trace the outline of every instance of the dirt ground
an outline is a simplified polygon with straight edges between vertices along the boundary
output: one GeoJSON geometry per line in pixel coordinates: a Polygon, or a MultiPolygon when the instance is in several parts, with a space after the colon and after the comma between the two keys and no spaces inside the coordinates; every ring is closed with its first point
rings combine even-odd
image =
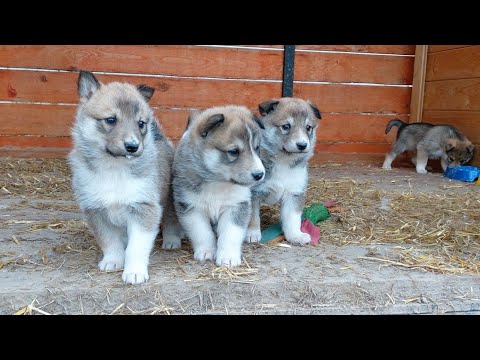
{"type": "MultiPolygon", "coordinates": [[[[149,282],[140,286],[124,285],[120,272],[104,273],[96,268],[100,253],[70,192],[68,168],[63,160],[0,159],[0,314],[319,314],[480,314],[480,211],[480,186],[449,180],[438,173],[416,174],[412,165],[387,171],[379,169],[380,164],[344,164],[328,163],[310,168],[309,202],[334,198],[341,208],[327,220],[319,224],[322,235],[318,246],[297,247],[282,243],[272,246],[245,243],[243,250],[244,264],[236,269],[217,268],[212,262],[200,263],[193,260],[189,245],[186,241],[181,251],[163,251],[158,240],[151,258],[149,282]],[[429,208],[429,200],[440,205],[429,208]],[[448,208],[454,201],[457,207],[448,208]],[[410,201],[405,207],[401,201],[410,201]]],[[[261,219],[273,224],[275,210],[269,208],[261,219]]]]}

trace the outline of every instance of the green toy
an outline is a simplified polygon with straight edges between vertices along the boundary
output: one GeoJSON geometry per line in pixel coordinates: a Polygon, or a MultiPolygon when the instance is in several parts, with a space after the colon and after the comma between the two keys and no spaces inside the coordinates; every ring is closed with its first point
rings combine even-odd
{"type": "MultiPolygon", "coordinates": [[[[304,209],[302,213],[302,220],[306,218],[306,219],[310,220],[313,224],[317,224],[318,222],[326,220],[330,215],[328,208],[322,203],[313,203],[312,205],[304,209]]],[[[283,232],[281,225],[281,223],[278,223],[265,228],[261,233],[261,238],[260,243],[267,243],[271,240],[284,233],[283,232]]]]}
{"type": "Polygon", "coordinates": [[[313,224],[317,224],[318,222],[326,220],[330,215],[330,213],[327,207],[322,203],[313,203],[310,207],[304,208],[302,215],[302,219],[306,218],[310,220],[313,224]]]}

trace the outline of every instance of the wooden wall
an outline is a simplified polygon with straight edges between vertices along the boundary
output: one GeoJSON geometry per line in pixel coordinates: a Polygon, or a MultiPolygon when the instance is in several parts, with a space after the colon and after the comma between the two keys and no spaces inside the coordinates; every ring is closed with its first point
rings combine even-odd
{"type": "Polygon", "coordinates": [[[471,165],[480,166],[480,45],[429,45],[428,50],[423,108],[423,121],[437,124],[447,123],[457,127],[476,145],[476,155],[471,165]]]}
{"type": "MultiPolygon", "coordinates": [[[[168,136],[176,140],[181,136],[190,110],[229,103],[244,104],[256,111],[258,102],[281,96],[283,63],[283,45],[216,46],[187,46],[181,45],[129,46],[125,45],[97,46],[42,45],[16,46],[0,46],[0,156],[64,156],[70,146],[70,131],[77,103],[76,82],[79,69],[93,71],[101,82],[126,81],[138,84],[144,83],[154,87],[156,91],[151,103],[168,136]]],[[[294,95],[310,100],[318,105],[323,117],[318,133],[317,151],[319,160],[330,153],[384,154],[389,148],[395,134],[384,135],[385,124],[395,116],[408,122],[415,45],[298,45],[296,49],[294,95]]]]}

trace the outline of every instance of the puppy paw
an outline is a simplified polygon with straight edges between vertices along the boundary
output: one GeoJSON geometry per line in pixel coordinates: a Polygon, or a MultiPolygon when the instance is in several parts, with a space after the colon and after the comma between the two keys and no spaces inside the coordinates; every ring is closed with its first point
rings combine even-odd
{"type": "Polygon", "coordinates": [[[120,255],[107,255],[109,256],[104,256],[102,260],[99,262],[98,266],[101,272],[102,271],[115,271],[123,269],[124,265],[124,257],[120,255]]]}
{"type": "Polygon", "coordinates": [[[244,242],[253,243],[255,243],[260,242],[261,238],[261,233],[260,229],[252,228],[248,228],[244,242]]]}
{"type": "Polygon", "coordinates": [[[194,259],[200,261],[210,260],[214,260],[215,258],[215,248],[201,248],[199,249],[195,249],[194,252],[194,259]]]}
{"type": "Polygon", "coordinates": [[[422,168],[417,168],[416,171],[417,173],[422,174],[427,174],[428,171],[426,169],[422,168]]]}
{"type": "Polygon", "coordinates": [[[385,163],[382,167],[382,169],[387,170],[392,170],[392,169],[391,165],[385,165],[385,163]]]}
{"type": "Polygon", "coordinates": [[[134,284],[138,284],[143,283],[149,280],[148,269],[148,264],[139,261],[137,262],[130,261],[129,263],[127,260],[124,271],[122,275],[122,278],[125,283],[134,284]]]}
{"type": "Polygon", "coordinates": [[[309,234],[303,233],[299,233],[299,234],[286,238],[286,240],[290,243],[294,245],[305,245],[310,243],[311,242],[311,238],[309,234]]]}
{"type": "Polygon", "coordinates": [[[164,236],[163,238],[162,249],[171,250],[176,249],[180,249],[181,247],[181,240],[179,237],[173,236],[164,236]]]}
{"type": "Polygon", "coordinates": [[[128,272],[124,271],[122,275],[122,278],[125,283],[132,284],[139,284],[147,282],[149,280],[149,276],[147,271],[137,272],[128,272]]]}
{"type": "Polygon", "coordinates": [[[216,259],[216,265],[218,266],[229,267],[233,267],[241,265],[241,253],[225,252],[217,252],[216,259]]]}

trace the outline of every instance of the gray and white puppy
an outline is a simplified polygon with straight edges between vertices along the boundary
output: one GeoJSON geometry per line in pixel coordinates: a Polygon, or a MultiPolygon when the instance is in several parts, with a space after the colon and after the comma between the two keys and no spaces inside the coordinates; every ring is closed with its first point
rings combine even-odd
{"type": "Polygon", "coordinates": [[[308,244],[311,240],[308,234],[301,232],[301,214],[304,206],[308,175],[308,161],[313,155],[315,145],[317,121],[322,118],[317,107],[308,101],[296,98],[282,98],[265,101],[259,105],[259,111],[263,117],[261,121],[265,128],[262,132],[262,138],[260,156],[266,170],[265,180],[252,188],[252,215],[245,241],[250,242],[257,242],[261,240],[260,219],[260,205],[281,203],[281,224],[287,241],[293,244],[300,245],[308,244]]]}
{"type": "Polygon", "coordinates": [[[178,144],[173,163],[173,186],[175,206],[179,221],[191,242],[196,260],[214,260],[218,266],[237,266],[241,264],[241,248],[250,217],[251,201],[250,187],[263,179],[265,169],[258,155],[261,133],[260,123],[249,109],[243,106],[230,106],[215,107],[194,113],[190,116],[186,130],[178,144]]]}
{"type": "Polygon", "coordinates": [[[394,126],[398,127],[397,137],[391,151],[386,155],[382,169],[390,170],[392,161],[400,154],[406,151],[411,151],[416,153],[411,160],[416,167],[417,173],[426,174],[427,172],[426,168],[428,159],[440,159],[443,172],[450,166],[454,166],[465,165],[472,158],[474,151],[474,146],[459,130],[452,126],[448,125],[435,125],[428,123],[413,123],[409,124],[397,119],[392,119],[387,125],[385,131],[386,135],[390,130],[394,126]]]}
{"type": "Polygon", "coordinates": [[[106,84],[100,83],[91,72],[81,71],[78,80],[78,92],[80,100],[72,133],[73,147],[68,158],[72,171],[72,182],[74,193],[81,209],[84,211],[88,225],[95,237],[103,253],[103,257],[98,265],[101,271],[124,269],[122,279],[127,283],[137,284],[145,282],[149,279],[148,270],[149,257],[163,216],[163,248],[180,248],[181,230],[173,210],[172,194],[170,192],[171,164],[173,160],[173,145],[162,133],[157,123],[152,110],[147,103],[154,93],[154,89],[144,85],[134,86],[127,83],[114,82],[106,84]]]}

